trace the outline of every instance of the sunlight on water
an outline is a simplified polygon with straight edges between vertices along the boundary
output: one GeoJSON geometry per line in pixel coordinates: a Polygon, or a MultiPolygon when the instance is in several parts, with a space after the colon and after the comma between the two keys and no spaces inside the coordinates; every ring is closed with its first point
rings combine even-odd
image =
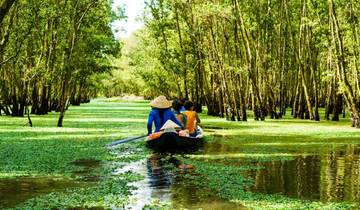
{"type": "Polygon", "coordinates": [[[234,210],[241,209],[247,209],[239,204],[232,203],[232,202],[220,199],[207,189],[199,188],[183,181],[182,177],[185,173],[180,173],[169,170],[169,166],[173,166],[177,167],[180,163],[176,158],[168,155],[153,154],[147,159],[132,163],[118,169],[115,173],[126,173],[128,170],[145,176],[145,179],[131,184],[138,189],[134,191],[131,200],[130,209],[142,209],[147,204],[154,200],[158,200],[165,203],[170,203],[173,209],[207,209],[211,210],[234,209],[234,210]]]}

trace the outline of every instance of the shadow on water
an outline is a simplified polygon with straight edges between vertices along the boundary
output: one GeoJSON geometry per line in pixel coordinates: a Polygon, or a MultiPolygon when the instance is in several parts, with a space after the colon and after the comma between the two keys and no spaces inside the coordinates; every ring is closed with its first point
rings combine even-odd
{"type": "Polygon", "coordinates": [[[184,181],[183,176],[190,173],[190,174],[195,170],[190,168],[186,169],[181,169],[177,168],[182,164],[179,160],[170,154],[163,154],[153,153],[148,159],[135,163],[129,165],[119,171],[120,173],[128,171],[131,171],[139,173],[145,176],[145,179],[132,184],[138,189],[133,192],[134,199],[130,207],[132,209],[142,209],[145,204],[149,203],[153,200],[159,200],[166,203],[170,203],[173,209],[216,209],[244,209],[243,206],[218,198],[210,190],[199,188],[184,181]]]}
{"type": "Polygon", "coordinates": [[[92,172],[93,172],[100,167],[101,167],[101,163],[99,160],[89,159],[79,159],[72,162],[71,163],[72,165],[77,166],[78,170],[72,172],[73,177],[80,177],[79,180],[84,181],[91,182],[95,182],[100,180],[100,177],[93,174],[92,172]]]}
{"type": "Polygon", "coordinates": [[[96,160],[90,160],[80,159],[82,160],[77,160],[69,164],[76,165],[79,170],[73,172],[73,176],[80,179],[73,179],[62,177],[22,177],[11,179],[0,179],[0,209],[7,208],[11,208],[29,199],[39,196],[47,194],[53,192],[63,191],[70,188],[83,187],[91,185],[95,183],[99,179],[90,173],[100,166],[100,162],[96,160]]]}

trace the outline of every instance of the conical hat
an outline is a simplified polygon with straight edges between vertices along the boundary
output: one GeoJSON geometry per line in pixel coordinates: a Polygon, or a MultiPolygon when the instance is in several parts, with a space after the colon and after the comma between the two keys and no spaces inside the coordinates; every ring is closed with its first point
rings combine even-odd
{"type": "Polygon", "coordinates": [[[168,101],[165,96],[160,96],[156,98],[150,102],[150,105],[155,108],[164,109],[170,108],[172,105],[171,101],[168,101]]]}
{"type": "Polygon", "coordinates": [[[165,124],[162,126],[160,130],[164,130],[168,128],[179,128],[181,127],[174,122],[170,120],[167,120],[165,124]]]}

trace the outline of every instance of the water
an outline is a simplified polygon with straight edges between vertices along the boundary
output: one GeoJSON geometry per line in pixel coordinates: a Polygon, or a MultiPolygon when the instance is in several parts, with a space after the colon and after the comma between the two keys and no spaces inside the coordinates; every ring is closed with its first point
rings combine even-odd
{"type": "MultiPolygon", "coordinates": [[[[317,151],[317,153],[305,153],[299,148],[290,147],[286,148],[276,148],[278,153],[271,157],[257,160],[251,157],[251,152],[248,157],[241,157],[241,154],[245,154],[248,150],[244,151],[244,148],[238,147],[231,147],[218,141],[214,141],[213,143],[205,145],[205,149],[204,154],[210,154],[210,156],[218,156],[220,157],[210,161],[221,163],[226,165],[243,166],[254,166],[251,168],[259,168],[246,171],[243,175],[254,181],[254,185],[246,190],[257,193],[268,194],[281,194],[285,196],[299,199],[329,202],[339,202],[343,201],[360,203],[360,145],[345,145],[338,147],[332,147],[317,151]],[[281,158],[277,156],[283,154],[293,155],[293,157],[281,158]],[[224,158],[220,158],[223,154],[224,158]]],[[[253,148],[255,156],[257,149],[253,148]]]]}
{"type": "Polygon", "coordinates": [[[360,202],[360,146],[349,145],[338,151],[332,151],[325,154],[315,155],[297,156],[294,160],[284,161],[276,161],[261,163],[252,163],[264,169],[248,171],[247,176],[251,178],[256,182],[250,190],[256,192],[268,194],[272,194],[277,193],[285,195],[289,197],[312,200],[329,201],[337,201],[360,202]]]}
{"type": "MultiPolygon", "coordinates": [[[[360,146],[356,145],[347,145],[340,147],[328,149],[317,154],[311,154],[311,153],[299,155],[299,150],[293,148],[288,150],[294,155],[283,159],[276,156],[264,159],[253,159],[251,156],[247,157],[239,157],[233,154],[241,154],[249,151],[240,147],[231,147],[216,141],[205,145],[204,150],[197,154],[201,156],[208,154],[211,156],[217,155],[219,158],[210,159],[202,158],[208,162],[221,163],[226,165],[241,166],[251,166],[258,169],[250,169],[242,174],[255,182],[247,191],[263,194],[280,194],[288,197],[306,200],[329,202],[340,202],[342,201],[360,203],[360,146]],[[221,158],[222,154],[225,158],[221,158]]],[[[219,198],[207,189],[200,189],[192,185],[182,178],[184,174],[188,174],[192,175],[196,174],[196,169],[177,172],[170,170],[171,166],[177,167],[180,163],[177,159],[170,155],[164,155],[154,154],[147,159],[130,165],[121,170],[125,171],[130,170],[144,175],[146,179],[133,184],[139,189],[134,192],[134,199],[132,205],[127,208],[140,209],[147,203],[154,199],[171,204],[172,208],[177,209],[185,208],[190,209],[246,209],[242,206],[219,198]]]]}
{"type": "Polygon", "coordinates": [[[29,177],[20,177],[22,178],[0,180],[0,208],[10,208],[31,198],[42,195],[52,192],[64,190],[68,188],[75,187],[79,187],[84,186],[84,183],[78,182],[70,179],[49,177],[35,177],[37,178],[29,177]]]}
{"type": "Polygon", "coordinates": [[[78,170],[74,171],[72,173],[74,177],[80,177],[81,182],[82,181],[91,182],[95,182],[100,181],[100,177],[97,176],[92,173],[94,171],[100,167],[101,167],[101,164],[99,160],[89,159],[78,159],[80,160],[75,160],[75,161],[70,164],[72,164],[78,167],[78,170]]]}
{"type": "Polygon", "coordinates": [[[216,210],[219,209],[246,209],[239,204],[234,203],[218,198],[210,191],[206,189],[197,187],[189,183],[183,181],[182,176],[188,173],[192,173],[194,169],[185,169],[180,172],[178,170],[174,171],[174,167],[178,167],[181,163],[173,156],[164,154],[153,154],[147,159],[132,163],[118,170],[117,173],[123,173],[127,171],[135,172],[144,175],[145,179],[131,184],[137,188],[133,193],[132,202],[126,209],[141,209],[153,200],[159,200],[163,202],[171,204],[173,209],[212,209],[216,210]]]}
{"type": "MultiPolygon", "coordinates": [[[[300,149],[291,147],[277,150],[275,155],[262,159],[254,159],[254,157],[244,155],[249,153],[249,148],[245,148],[240,145],[230,146],[220,141],[214,141],[205,145],[204,149],[192,155],[202,157],[207,161],[236,166],[253,166],[251,170],[244,171],[242,175],[254,181],[254,184],[246,189],[251,192],[266,194],[279,194],[289,197],[307,200],[330,202],[338,202],[342,201],[360,203],[360,145],[348,145],[320,150],[316,153],[304,153],[300,155],[300,149]],[[292,154],[292,157],[283,159],[276,156],[282,152],[292,154]],[[206,157],[217,157],[210,159],[206,157]]],[[[159,200],[170,204],[173,209],[247,209],[243,206],[220,198],[206,188],[200,188],[189,183],[188,179],[183,179],[184,175],[196,175],[196,169],[173,170],[182,164],[173,154],[158,154],[154,153],[149,158],[136,162],[128,164],[124,167],[120,164],[116,174],[131,171],[144,175],[145,179],[132,183],[138,189],[133,192],[130,204],[126,209],[141,209],[153,200],[159,200]]],[[[28,199],[56,191],[60,191],[70,188],[83,186],[96,183],[100,178],[91,175],[94,170],[101,166],[101,162],[94,160],[77,160],[70,164],[78,166],[78,170],[74,171],[74,177],[82,177],[78,180],[52,177],[23,177],[15,179],[6,179],[0,180],[0,208],[10,208],[28,199]]],[[[252,152],[259,152],[255,147],[252,152]]]]}
{"type": "Polygon", "coordinates": [[[5,208],[9,208],[14,207],[19,204],[31,198],[47,194],[51,192],[64,191],[65,189],[88,186],[95,183],[98,179],[98,177],[94,177],[91,172],[100,166],[100,162],[95,160],[90,160],[80,159],[82,160],[77,160],[70,164],[77,165],[79,170],[73,172],[73,177],[80,177],[79,180],[61,177],[22,177],[11,179],[0,179],[0,209],[5,208]]]}

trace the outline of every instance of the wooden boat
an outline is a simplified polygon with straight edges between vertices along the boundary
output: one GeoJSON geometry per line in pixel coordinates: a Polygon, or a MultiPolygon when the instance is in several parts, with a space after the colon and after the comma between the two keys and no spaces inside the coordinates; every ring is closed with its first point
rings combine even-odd
{"type": "Polygon", "coordinates": [[[171,151],[176,150],[176,151],[197,149],[203,145],[203,131],[199,126],[197,129],[198,135],[195,137],[185,137],[177,135],[177,133],[173,131],[168,132],[166,131],[159,136],[158,138],[146,141],[146,146],[154,150],[161,151],[171,151]]]}

